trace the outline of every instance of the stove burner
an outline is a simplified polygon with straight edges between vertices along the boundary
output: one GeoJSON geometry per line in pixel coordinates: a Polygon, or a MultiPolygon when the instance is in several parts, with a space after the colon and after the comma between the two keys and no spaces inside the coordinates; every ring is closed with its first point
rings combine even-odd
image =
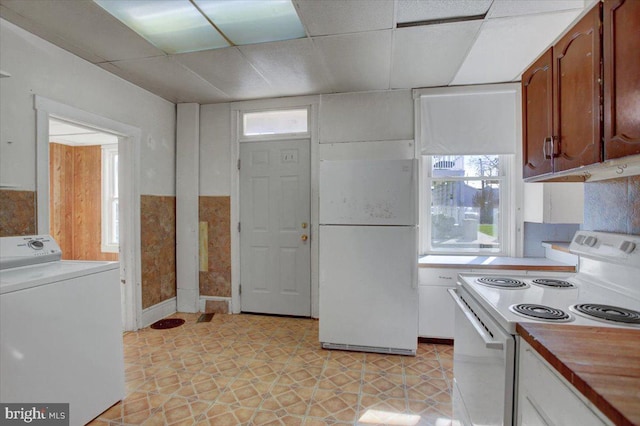
{"type": "Polygon", "coordinates": [[[550,278],[541,278],[532,280],[533,283],[543,287],[562,288],[573,288],[576,286],[569,282],[562,280],[550,278]]]}
{"type": "Polygon", "coordinates": [[[519,280],[514,279],[510,278],[498,277],[481,277],[476,280],[479,284],[490,286],[492,287],[505,288],[523,288],[527,287],[527,284],[519,280]]]}
{"type": "Polygon", "coordinates": [[[598,304],[584,303],[586,304],[577,304],[572,306],[571,308],[574,312],[582,314],[587,317],[591,317],[603,320],[627,324],[640,325],[640,312],[620,307],[598,304]]]}
{"type": "Polygon", "coordinates": [[[555,322],[564,322],[571,321],[570,315],[559,309],[554,308],[542,305],[532,304],[519,304],[510,306],[510,310],[515,313],[525,317],[538,319],[539,320],[555,322]]]}

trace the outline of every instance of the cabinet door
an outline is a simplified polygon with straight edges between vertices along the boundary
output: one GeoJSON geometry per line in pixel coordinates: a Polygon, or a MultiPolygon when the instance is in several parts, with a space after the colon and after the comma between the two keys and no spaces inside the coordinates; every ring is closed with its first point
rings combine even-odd
{"type": "Polygon", "coordinates": [[[576,24],[553,48],[553,85],[555,102],[554,107],[554,171],[561,171],[596,163],[601,161],[601,136],[600,103],[601,92],[600,77],[601,50],[600,23],[601,4],[599,3],[576,24]]]}
{"type": "Polygon", "coordinates": [[[629,155],[640,154],[640,10],[640,1],[634,0],[605,0],[603,14],[604,88],[604,143],[605,159],[619,158],[629,155]]]}
{"type": "Polygon", "coordinates": [[[552,172],[552,157],[550,139],[552,135],[552,71],[551,67],[552,59],[552,50],[550,49],[539,58],[530,68],[523,73],[522,80],[523,143],[523,174],[525,178],[552,172]]]}
{"type": "Polygon", "coordinates": [[[435,286],[419,286],[419,315],[418,336],[423,337],[449,339],[453,339],[454,333],[455,303],[447,291],[451,287],[435,286]]]}

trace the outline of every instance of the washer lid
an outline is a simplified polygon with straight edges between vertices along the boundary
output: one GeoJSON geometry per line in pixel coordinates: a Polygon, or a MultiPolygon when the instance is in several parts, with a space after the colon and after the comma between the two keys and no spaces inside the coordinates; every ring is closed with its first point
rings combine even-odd
{"type": "Polygon", "coordinates": [[[57,261],[2,270],[0,272],[0,294],[4,294],[26,289],[50,284],[83,276],[90,275],[110,270],[119,268],[119,262],[93,261],[57,261]]]}

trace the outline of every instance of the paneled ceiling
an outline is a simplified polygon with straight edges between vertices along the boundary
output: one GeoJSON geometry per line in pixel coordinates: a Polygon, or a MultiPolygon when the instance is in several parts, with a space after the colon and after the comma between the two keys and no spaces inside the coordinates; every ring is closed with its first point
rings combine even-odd
{"type": "Polygon", "coordinates": [[[574,21],[593,0],[292,0],[305,29],[306,37],[298,39],[179,54],[166,54],[119,21],[91,0],[0,0],[0,16],[110,72],[172,102],[194,102],[202,104],[299,95],[492,83],[518,81],[523,70],[574,21]],[[397,27],[398,22],[429,21],[428,25],[397,27]],[[470,20],[454,19],[470,16],[476,17],[470,20]]]}

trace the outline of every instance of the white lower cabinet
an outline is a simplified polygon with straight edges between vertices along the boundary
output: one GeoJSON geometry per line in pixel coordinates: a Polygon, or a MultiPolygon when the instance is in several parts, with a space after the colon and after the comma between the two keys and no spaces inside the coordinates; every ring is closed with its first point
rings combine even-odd
{"type": "Polygon", "coordinates": [[[453,339],[454,329],[454,304],[447,290],[454,287],[434,286],[419,286],[419,318],[418,335],[422,337],[449,339],[453,339]]]}
{"type": "Polygon", "coordinates": [[[454,309],[454,302],[447,290],[456,287],[457,278],[459,273],[470,273],[471,269],[441,268],[419,268],[419,316],[418,335],[422,337],[444,339],[453,339],[455,310],[454,309]]]}
{"type": "Polygon", "coordinates": [[[444,339],[453,339],[454,329],[455,303],[446,290],[455,288],[460,273],[486,275],[508,276],[525,275],[526,271],[519,270],[463,269],[453,268],[419,268],[419,318],[418,333],[420,337],[444,339]]]}
{"type": "Polygon", "coordinates": [[[541,425],[568,426],[578,425],[582,426],[601,425],[613,425],[610,421],[540,356],[527,342],[520,338],[520,347],[518,359],[517,396],[517,426],[537,426],[541,425]]]}

